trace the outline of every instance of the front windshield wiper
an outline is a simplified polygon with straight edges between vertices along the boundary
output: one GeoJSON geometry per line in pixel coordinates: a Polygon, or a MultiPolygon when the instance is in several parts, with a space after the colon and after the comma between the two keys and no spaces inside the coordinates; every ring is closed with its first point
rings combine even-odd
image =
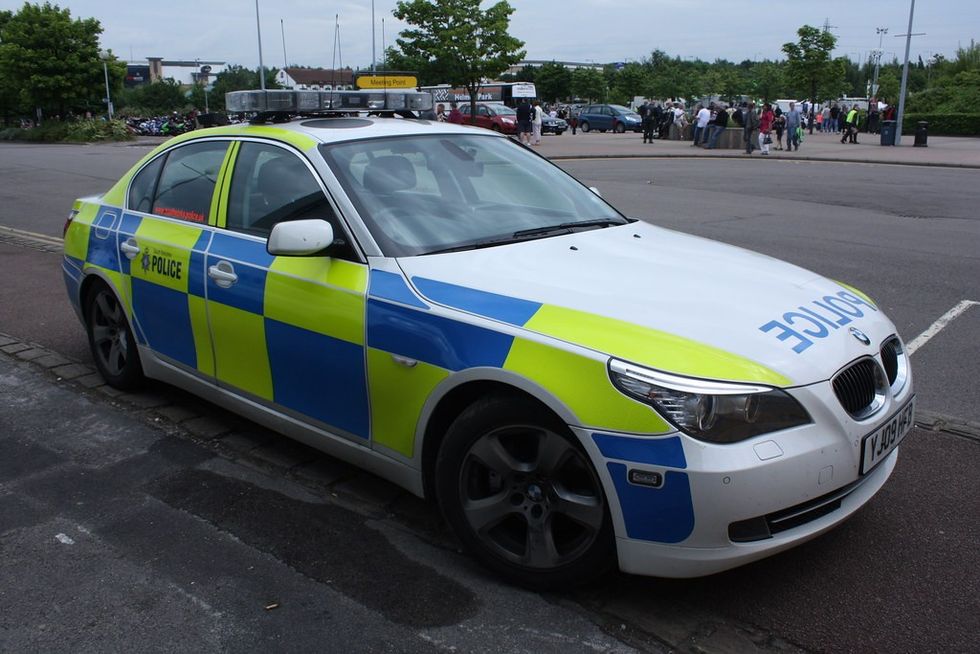
{"type": "Polygon", "coordinates": [[[556,225],[546,226],[521,230],[514,232],[513,237],[519,239],[528,236],[546,235],[551,233],[564,232],[570,233],[573,229],[592,227],[604,227],[612,225],[619,225],[626,224],[617,219],[607,219],[609,218],[584,221],[572,222],[567,222],[556,225]]]}
{"type": "Polygon", "coordinates": [[[589,221],[569,222],[551,226],[534,228],[516,231],[510,237],[497,237],[425,252],[425,254],[436,254],[478,249],[527,240],[534,240],[557,232],[572,233],[573,228],[584,227],[602,227],[626,224],[616,219],[598,219],[589,221]]]}

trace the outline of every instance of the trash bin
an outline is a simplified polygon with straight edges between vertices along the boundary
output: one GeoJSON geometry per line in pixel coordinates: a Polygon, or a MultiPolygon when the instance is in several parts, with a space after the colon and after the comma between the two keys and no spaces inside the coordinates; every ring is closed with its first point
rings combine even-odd
{"type": "Polygon", "coordinates": [[[896,121],[892,120],[885,120],[880,122],[880,145],[885,146],[894,146],[895,144],[896,121]]]}
{"type": "Polygon", "coordinates": [[[927,147],[928,127],[928,121],[919,121],[916,126],[914,145],[916,147],[927,147]]]}

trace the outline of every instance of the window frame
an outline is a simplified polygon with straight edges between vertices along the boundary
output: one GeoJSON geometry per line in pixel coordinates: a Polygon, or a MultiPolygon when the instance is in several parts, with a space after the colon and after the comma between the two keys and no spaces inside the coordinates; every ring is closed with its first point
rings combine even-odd
{"type": "Polygon", "coordinates": [[[222,193],[227,190],[228,198],[220,203],[216,225],[214,227],[224,233],[233,234],[237,237],[246,238],[268,244],[268,236],[261,236],[227,227],[227,215],[230,198],[231,185],[237,165],[242,143],[250,143],[278,147],[299,158],[309,171],[326,198],[342,231],[341,235],[335,234],[335,238],[341,236],[347,240],[354,255],[354,259],[341,259],[367,265],[367,257],[348,219],[341,210],[336,198],[329,190],[317,168],[301,150],[287,143],[270,139],[246,136],[240,136],[233,139],[238,145],[233,157],[228,161],[222,176],[222,193]]]}

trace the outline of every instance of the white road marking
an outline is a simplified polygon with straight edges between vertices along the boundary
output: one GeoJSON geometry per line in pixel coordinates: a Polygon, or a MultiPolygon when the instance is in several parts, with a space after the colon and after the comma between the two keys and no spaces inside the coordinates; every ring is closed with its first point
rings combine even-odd
{"type": "Polygon", "coordinates": [[[72,545],[76,542],[64,533],[58,533],[55,537],[58,541],[64,544],[68,545],[72,545]]]}
{"type": "Polygon", "coordinates": [[[47,244],[63,246],[63,239],[47,235],[18,229],[2,225],[0,225],[0,235],[4,235],[18,237],[42,242],[47,244]]]}
{"type": "Polygon", "coordinates": [[[956,305],[937,320],[927,329],[908,344],[906,348],[910,356],[918,349],[924,345],[957,317],[961,315],[972,306],[980,305],[979,301],[963,300],[956,305]]]}

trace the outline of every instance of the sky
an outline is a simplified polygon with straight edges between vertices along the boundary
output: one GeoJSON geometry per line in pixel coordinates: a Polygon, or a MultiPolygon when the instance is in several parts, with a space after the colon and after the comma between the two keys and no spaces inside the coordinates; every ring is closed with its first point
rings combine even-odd
{"type": "MultiPolygon", "coordinates": [[[[781,44],[796,39],[796,31],[803,23],[821,27],[827,21],[839,41],[834,54],[863,62],[879,43],[878,27],[889,29],[881,39],[885,61],[904,58],[905,39],[894,36],[907,32],[910,0],[843,0],[793,1],[775,0],[509,0],[514,10],[509,33],[525,42],[527,59],[606,63],[642,60],[656,49],[685,58],[742,60],[781,59],[781,44]]],[[[103,25],[102,44],[124,60],[144,61],[149,55],[172,59],[225,61],[255,68],[258,64],[255,0],[181,0],[126,2],[111,0],[52,0],[78,17],[96,17],[103,25]]],[[[372,60],[372,0],[337,0],[330,2],[306,0],[258,0],[264,63],[273,68],[284,64],[283,37],[289,65],[370,67],[372,60]],[[335,57],[335,20],[339,20],[339,57],[335,57]]],[[[927,34],[912,38],[911,57],[926,60],[937,52],[951,58],[959,45],[967,46],[972,38],[980,38],[980,3],[976,0],[920,0],[916,3],[913,31],[927,34]]],[[[395,0],[374,0],[375,56],[380,66],[383,42],[390,46],[404,25],[392,16],[395,0]]],[[[0,9],[18,10],[22,1],[0,0],[0,9]]]]}

